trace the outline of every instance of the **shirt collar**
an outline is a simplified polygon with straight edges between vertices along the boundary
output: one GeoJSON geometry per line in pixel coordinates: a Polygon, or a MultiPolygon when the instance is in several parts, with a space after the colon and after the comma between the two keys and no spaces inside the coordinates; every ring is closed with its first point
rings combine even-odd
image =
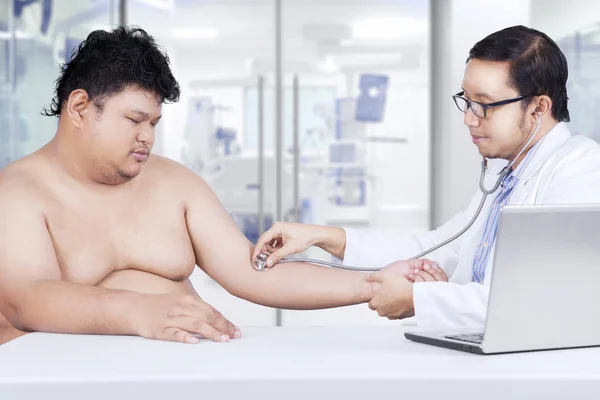
{"type": "Polygon", "coordinates": [[[529,162],[524,168],[521,174],[520,179],[524,182],[526,182],[534,176],[546,159],[566,142],[571,136],[571,134],[566,123],[564,122],[558,122],[538,143],[539,145],[529,162]]]}
{"type": "MultiPolygon", "coordinates": [[[[533,148],[527,153],[526,158],[534,151],[529,161],[525,166],[523,162],[517,166],[517,172],[521,167],[524,171],[520,171],[519,181],[526,182],[532,178],[550,154],[554,152],[564,144],[571,136],[571,134],[565,122],[559,122],[535,145],[538,146],[533,148]]],[[[488,170],[492,179],[496,179],[502,168],[508,165],[508,161],[499,159],[487,160],[488,170]]],[[[514,172],[508,175],[509,176],[514,175],[514,172]]]]}

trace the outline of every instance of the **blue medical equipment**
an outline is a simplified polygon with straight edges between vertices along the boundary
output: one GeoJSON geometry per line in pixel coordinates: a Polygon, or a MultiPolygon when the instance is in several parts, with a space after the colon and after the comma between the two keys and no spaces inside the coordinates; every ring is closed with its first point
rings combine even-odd
{"type": "Polygon", "coordinates": [[[223,148],[223,155],[231,155],[232,153],[231,144],[237,139],[237,134],[235,130],[221,127],[217,127],[215,135],[216,135],[217,143],[222,144],[223,148]]]}
{"type": "Polygon", "coordinates": [[[363,74],[360,78],[360,94],[357,99],[355,120],[365,122],[380,122],[383,120],[386,102],[389,79],[387,76],[381,75],[363,74]]]}

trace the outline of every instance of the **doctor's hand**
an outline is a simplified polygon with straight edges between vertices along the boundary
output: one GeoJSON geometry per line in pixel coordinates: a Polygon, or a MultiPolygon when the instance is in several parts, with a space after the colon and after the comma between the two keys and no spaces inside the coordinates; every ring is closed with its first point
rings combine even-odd
{"type": "Polygon", "coordinates": [[[439,263],[428,261],[430,260],[424,260],[424,263],[420,266],[415,267],[415,268],[411,274],[409,274],[407,278],[413,283],[418,282],[435,282],[437,281],[448,282],[448,278],[445,272],[439,265],[439,263]]]}
{"type": "Polygon", "coordinates": [[[339,256],[345,246],[345,230],[338,228],[296,223],[277,222],[259,238],[256,245],[251,260],[255,260],[262,251],[270,254],[267,260],[267,265],[270,267],[274,265],[284,257],[294,254],[300,253],[312,246],[318,246],[330,253],[339,256]]]}
{"type": "Polygon", "coordinates": [[[443,281],[447,281],[448,279],[446,275],[437,262],[427,259],[412,259],[408,260],[403,260],[394,262],[386,266],[383,270],[403,276],[412,283],[416,282],[443,281]]]}
{"type": "MultiPolygon", "coordinates": [[[[370,274],[366,279],[372,283],[375,292],[369,304],[369,308],[376,311],[381,316],[390,319],[401,319],[414,316],[413,289],[413,284],[407,280],[404,276],[398,273],[397,268],[393,268],[386,269],[370,274]]],[[[403,262],[409,263],[413,260],[403,262]]]]}

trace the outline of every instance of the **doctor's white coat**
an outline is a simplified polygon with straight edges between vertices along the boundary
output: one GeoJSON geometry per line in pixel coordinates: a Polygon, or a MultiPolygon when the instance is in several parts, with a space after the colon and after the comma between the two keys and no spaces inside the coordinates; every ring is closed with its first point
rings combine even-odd
{"type": "MultiPolygon", "coordinates": [[[[509,205],[600,203],[600,146],[590,138],[571,135],[565,122],[560,122],[547,134],[524,171],[509,200],[509,205]]],[[[437,327],[449,327],[480,326],[484,325],[493,259],[493,248],[487,265],[484,284],[472,282],[472,261],[483,234],[488,212],[496,194],[489,195],[479,217],[468,231],[454,242],[429,254],[426,258],[438,261],[449,277],[449,282],[428,282],[416,283],[413,288],[416,322],[418,326],[437,327]]],[[[416,235],[382,234],[367,230],[346,229],[346,247],[343,263],[347,265],[359,265],[382,266],[398,260],[408,259],[456,234],[465,227],[474,215],[483,195],[479,192],[472,197],[468,207],[434,231],[416,235]]],[[[492,188],[498,178],[494,172],[488,172],[485,178],[486,188],[492,188]]]]}

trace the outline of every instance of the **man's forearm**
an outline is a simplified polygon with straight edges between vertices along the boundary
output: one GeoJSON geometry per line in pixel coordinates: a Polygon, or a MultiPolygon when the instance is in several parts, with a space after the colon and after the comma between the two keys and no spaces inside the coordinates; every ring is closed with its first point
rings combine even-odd
{"type": "Polygon", "coordinates": [[[30,286],[15,309],[11,321],[19,329],[26,331],[83,334],[109,334],[122,335],[136,334],[135,329],[131,321],[135,306],[140,296],[136,293],[124,291],[107,289],[61,281],[40,281],[30,286]]]}
{"type": "Polygon", "coordinates": [[[372,296],[371,283],[366,281],[366,274],[353,271],[339,270],[302,263],[284,263],[276,266],[272,269],[267,271],[257,271],[251,270],[246,273],[238,273],[235,278],[231,279],[226,289],[236,296],[258,304],[276,308],[289,309],[323,309],[364,303],[369,302],[372,296]]]}
{"type": "Polygon", "coordinates": [[[339,258],[343,259],[345,251],[346,239],[346,233],[343,228],[322,226],[319,229],[318,239],[315,244],[316,246],[333,255],[339,258]]]}

